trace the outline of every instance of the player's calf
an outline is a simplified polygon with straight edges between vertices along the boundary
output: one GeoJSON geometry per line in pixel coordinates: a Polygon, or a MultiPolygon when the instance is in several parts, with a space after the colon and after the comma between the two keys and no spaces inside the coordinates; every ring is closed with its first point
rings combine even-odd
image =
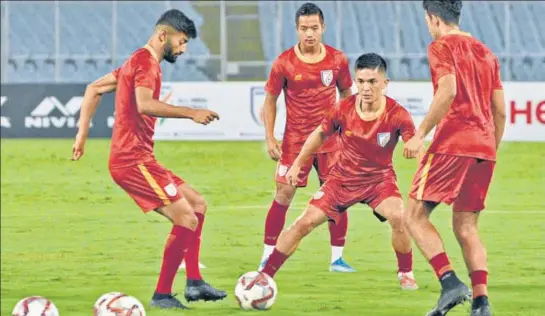
{"type": "Polygon", "coordinates": [[[275,197],[269,210],[265,221],[264,244],[264,248],[263,253],[258,270],[262,270],[268,258],[273,251],[278,238],[284,227],[286,218],[286,214],[290,204],[294,197],[296,192],[296,188],[282,183],[277,182],[277,187],[275,197]]]}
{"type": "Polygon", "coordinates": [[[316,227],[327,221],[327,217],[323,211],[313,205],[309,205],[303,214],[297,218],[295,222],[281,235],[273,252],[267,261],[262,271],[268,275],[273,277],[283,264],[295,251],[301,240],[312,231],[316,227]]]}
{"type": "Polygon", "coordinates": [[[397,277],[402,290],[414,290],[419,289],[412,270],[413,262],[411,239],[406,226],[405,217],[402,198],[396,197],[389,197],[380,203],[374,210],[383,218],[381,220],[386,219],[391,227],[392,231],[392,245],[396,254],[398,265],[397,277]]]}

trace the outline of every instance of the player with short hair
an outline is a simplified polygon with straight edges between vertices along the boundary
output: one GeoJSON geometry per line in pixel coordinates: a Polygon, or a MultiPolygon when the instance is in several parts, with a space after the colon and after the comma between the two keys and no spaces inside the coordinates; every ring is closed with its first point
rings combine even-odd
{"type": "Polygon", "coordinates": [[[491,315],[487,294],[487,262],[485,249],[478,235],[478,220],[480,212],[485,208],[484,203],[494,170],[496,155],[504,130],[505,122],[505,104],[498,59],[486,45],[459,29],[462,1],[427,1],[422,2],[426,13],[425,17],[429,31],[434,40],[429,46],[428,53],[432,80],[435,94],[430,109],[413,139],[406,143],[404,153],[411,158],[422,148],[425,137],[436,126],[433,140],[414,177],[408,203],[408,229],[424,256],[428,259],[441,283],[441,295],[435,307],[428,315],[445,315],[449,310],[469,298],[470,290],[455,274],[447,256],[440,236],[429,219],[431,212],[440,203],[453,204],[453,229],[462,250],[466,265],[469,271],[473,290],[472,316],[491,315]]]}
{"type": "MultiPolygon", "coordinates": [[[[262,269],[267,259],[272,252],[285,223],[287,210],[295,195],[297,187],[306,187],[309,173],[313,167],[316,169],[320,183],[324,182],[335,160],[338,149],[338,137],[332,137],[305,161],[301,169],[300,179],[295,187],[289,185],[285,176],[300,151],[306,139],[320,123],[336,100],[338,88],[341,100],[351,94],[352,81],[347,58],[342,52],[322,43],[322,36],[325,30],[324,16],[320,8],[312,3],[304,3],[295,14],[296,27],[299,38],[298,44],[282,53],[274,62],[265,87],[266,95],[263,112],[266,134],[266,141],[270,157],[278,162],[276,170],[276,194],[266,218],[264,237],[264,250],[259,269],[262,269]],[[274,136],[274,130],[276,115],[276,104],[278,97],[283,90],[288,114],[281,148],[274,136]]],[[[343,272],[355,272],[353,268],[344,261],[343,254],[347,230],[348,217],[344,212],[336,224],[330,223],[329,227],[332,252],[330,271],[343,272]]]]}
{"type": "Polygon", "coordinates": [[[115,116],[109,161],[109,170],[114,182],[129,194],[145,214],[152,210],[164,216],[172,222],[173,226],[166,242],[160,274],[156,289],[151,301],[151,306],[162,308],[185,308],[179,300],[172,295],[172,286],[179,266],[185,256],[187,268],[187,283],[184,296],[188,301],[205,300],[217,300],[226,297],[226,292],[215,289],[203,280],[199,270],[199,257],[201,233],[205,214],[207,207],[204,198],[180,178],[156,161],[153,151],[154,144],[153,137],[157,117],[180,118],[191,119],[197,123],[206,125],[219,118],[218,114],[209,110],[175,106],[159,101],[161,86],[161,72],[160,63],[163,59],[170,63],[174,63],[179,55],[185,52],[189,40],[197,36],[194,22],[179,10],[173,9],[165,12],[159,19],[152,35],[145,46],[136,50],[121,67],[88,85],[85,93],[80,115],[80,126],[73,148],[73,160],[79,160],[84,152],[84,147],[89,131],[90,121],[100,101],[102,94],[116,91],[115,106],[115,116]]]}
{"type": "Polygon", "coordinates": [[[289,256],[293,254],[301,240],[315,228],[327,221],[337,222],[349,207],[361,203],[369,205],[373,210],[376,217],[381,221],[388,221],[392,228],[392,243],[398,259],[398,276],[402,289],[414,290],[418,288],[412,272],[412,253],[410,236],[405,228],[403,201],[397,185],[396,175],[392,163],[392,156],[399,137],[406,141],[413,137],[415,130],[414,124],[408,111],[383,93],[388,84],[386,61],[379,55],[372,53],[361,55],[355,63],[355,81],[358,89],[358,93],[338,102],[321,123],[310,135],[286,176],[289,183],[294,186],[298,183],[301,169],[307,160],[330,136],[340,133],[340,156],[321,188],[314,195],[303,214],[281,235],[274,250],[262,271],[272,277],[289,256]]]}

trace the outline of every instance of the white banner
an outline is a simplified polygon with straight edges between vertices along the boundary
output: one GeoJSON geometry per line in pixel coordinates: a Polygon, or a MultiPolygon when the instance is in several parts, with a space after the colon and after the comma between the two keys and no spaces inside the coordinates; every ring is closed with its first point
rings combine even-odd
{"type": "MultiPolygon", "coordinates": [[[[199,125],[189,120],[171,119],[158,119],[155,137],[158,140],[263,140],[265,135],[263,122],[261,114],[261,108],[265,99],[264,82],[206,82],[192,83],[168,82],[163,84],[162,94],[161,98],[171,93],[168,103],[199,108],[206,108],[217,112],[220,116],[220,120],[206,126],[199,125]]],[[[504,141],[540,141],[545,142],[545,82],[505,82],[504,86],[507,106],[507,123],[504,141]]],[[[423,82],[391,82],[387,90],[387,94],[409,110],[417,127],[427,112],[433,96],[433,89],[431,83],[423,82]]],[[[282,138],[285,122],[285,107],[283,93],[278,99],[275,133],[278,139],[282,138]]]]}

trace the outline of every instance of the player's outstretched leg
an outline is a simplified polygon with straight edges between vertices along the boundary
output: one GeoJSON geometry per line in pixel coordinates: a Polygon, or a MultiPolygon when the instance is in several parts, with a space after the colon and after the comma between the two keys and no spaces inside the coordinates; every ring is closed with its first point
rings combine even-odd
{"type": "Polygon", "coordinates": [[[259,271],[263,269],[268,258],[274,250],[277,240],[283,229],[285,224],[287,210],[296,192],[296,188],[289,185],[277,182],[275,198],[268,212],[265,223],[264,244],[264,251],[260,262],[259,271]]]}
{"type": "Polygon", "coordinates": [[[436,205],[428,202],[418,201],[409,197],[407,212],[407,227],[416,244],[419,248],[424,256],[428,259],[434,270],[441,284],[442,290],[436,306],[426,315],[431,316],[443,316],[454,307],[470,299],[470,291],[468,287],[458,279],[454,271],[445,252],[442,240],[438,232],[429,220],[429,215],[436,205]]]}
{"type": "Polygon", "coordinates": [[[463,255],[471,278],[473,298],[471,316],[487,316],[491,315],[490,306],[488,301],[487,280],[487,257],[485,248],[479,237],[477,226],[479,213],[469,212],[454,212],[453,217],[453,229],[457,239],[462,249],[463,255]]]}
{"type": "Polygon", "coordinates": [[[327,221],[327,217],[324,212],[315,206],[309,204],[303,214],[297,218],[295,222],[285,231],[281,235],[278,240],[276,247],[273,251],[266,263],[262,271],[268,275],[273,277],[283,264],[295,251],[302,239],[318,226],[327,221]]]}
{"type": "Polygon", "coordinates": [[[155,292],[150,303],[151,307],[155,307],[169,309],[185,309],[184,305],[172,295],[172,286],[179,266],[185,255],[187,250],[193,242],[195,235],[195,231],[198,225],[198,220],[194,213],[192,208],[186,199],[182,199],[156,210],[156,212],[168,218],[174,224],[166,242],[162,264],[159,278],[155,292]]]}
{"type": "Polygon", "coordinates": [[[348,212],[342,212],[337,223],[330,221],[329,226],[331,249],[331,261],[329,271],[336,272],[355,272],[356,270],[349,265],[343,258],[343,252],[345,244],[347,232],[348,222],[348,212]]]}
{"type": "Polygon", "coordinates": [[[184,183],[179,188],[179,190],[192,207],[198,220],[198,224],[195,231],[195,237],[188,248],[185,259],[186,263],[186,273],[187,279],[186,284],[185,295],[186,301],[191,302],[200,300],[209,301],[214,301],[224,299],[227,295],[226,291],[219,290],[204,281],[200,271],[199,262],[202,232],[207,206],[206,202],[202,195],[189,186],[188,184],[184,183]]]}
{"type": "Polygon", "coordinates": [[[416,290],[418,287],[412,269],[413,263],[411,241],[410,236],[405,224],[405,213],[402,199],[398,197],[389,197],[384,200],[375,208],[375,212],[382,216],[382,220],[386,219],[392,228],[392,242],[393,248],[396,254],[398,265],[397,276],[402,290],[416,290]]]}

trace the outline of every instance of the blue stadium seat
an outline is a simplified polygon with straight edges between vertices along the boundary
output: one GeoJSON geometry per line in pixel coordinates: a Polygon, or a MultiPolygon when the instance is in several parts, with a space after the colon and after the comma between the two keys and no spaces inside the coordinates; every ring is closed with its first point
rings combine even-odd
{"type": "MultiPolygon", "coordinates": [[[[60,41],[59,53],[61,57],[60,70],[62,82],[88,82],[117,67],[135,50],[146,42],[160,14],[171,7],[180,9],[193,19],[199,32],[205,21],[189,1],[117,1],[117,31],[112,26],[113,7],[111,2],[93,1],[59,1],[60,41]],[[110,61],[115,52],[115,65],[110,61]],[[116,40],[114,48],[112,39],[115,35],[116,40]]],[[[384,55],[389,61],[391,78],[396,80],[429,79],[429,72],[426,57],[426,49],[431,40],[426,27],[420,1],[346,1],[338,11],[335,1],[323,1],[318,3],[324,12],[327,28],[323,42],[337,47],[337,14],[341,14],[341,49],[348,55],[351,62],[362,53],[373,51],[384,55]]],[[[462,22],[463,28],[485,43],[500,57],[503,74],[511,73],[511,80],[545,80],[545,3],[536,1],[512,1],[508,3],[497,1],[465,1],[462,22]],[[507,44],[505,37],[508,25],[511,36],[507,44]]],[[[8,82],[44,82],[54,77],[56,48],[55,37],[55,6],[53,2],[37,1],[11,1],[2,3],[2,16],[9,11],[9,23],[8,82]]],[[[297,43],[297,34],[294,30],[294,18],[296,10],[305,1],[259,1],[258,13],[265,61],[271,62],[281,52],[297,43]],[[282,47],[276,47],[277,8],[282,10],[282,47]]],[[[187,55],[172,68],[170,77],[179,80],[210,80],[205,70],[210,52],[202,39],[198,38],[189,45],[187,55]]]]}
{"type": "MultiPolygon", "coordinates": [[[[167,8],[164,2],[117,1],[117,32],[113,35],[112,20],[113,7],[111,2],[95,1],[59,1],[60,41],[59,53],[61,57],[60,68],[60,82],[89,82],[120,65],[136,49],[146,43],[158,18],[167,8]],[[112,38],[116,34],[116,65],[112,65],[113,43],[112,38]]],[[[9,4],[9,47],[8,82],[47,82],[54,78],[56,61],[52,57],[56,54],[55,31],[55,3],[48,1],[12,1],[8,3],[2,2],[2,17],[5,11],[5,6],[9,4]]],[[[201,72],[196,70],[195,66],[206,66],[206,59],[211,54],[203,41],[198,38],[188,46],[187,58],[193,55],[204,57],[198,60],[191,70],[185,73],[182,80],[210,80],[201,72]]],[[[180,9],[195,21],[198,29],[204,21],[195,9],[187,1],[170,1],[171,5],[180,9]]]]}

